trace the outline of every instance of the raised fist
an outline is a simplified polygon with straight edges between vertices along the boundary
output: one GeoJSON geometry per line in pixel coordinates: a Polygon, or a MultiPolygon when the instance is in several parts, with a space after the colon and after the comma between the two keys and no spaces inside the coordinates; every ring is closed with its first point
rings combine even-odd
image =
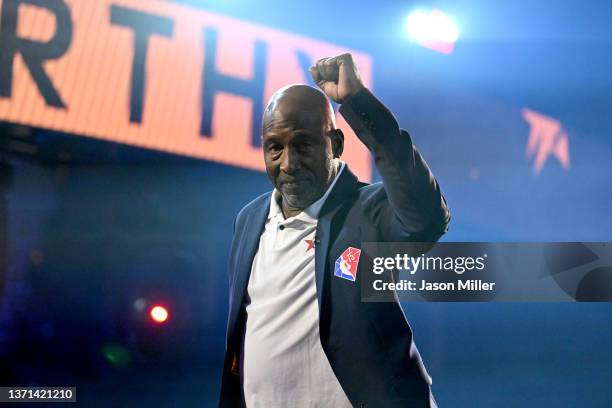
{"type": "Polygon", "coordinates": [[[314,81],[324,92],[329,97],[338,103],[342,103],[348,98],[356,93],[364,87],[350,52],[342,55],[329,58],[323,58],[317,61],[315,65],[309,68],[314,81]]]}

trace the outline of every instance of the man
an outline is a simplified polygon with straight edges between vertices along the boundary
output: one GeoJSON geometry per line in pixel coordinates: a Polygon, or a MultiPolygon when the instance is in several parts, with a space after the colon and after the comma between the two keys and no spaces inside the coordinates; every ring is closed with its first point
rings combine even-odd
{"type": "Polygon", "coordinates": [[[363,85],[350,54],[319,60],[310,72],[322,91],[303,85],[285,87],[274,94],[264,113],[262,142],[267,174],[276,189],[257,198],[242,209],[235,220],[229,267],[230,305],[220,406],[287,407],[308,407],[380,406],[427,407],[436,405],[430,391],[431,381],[412,339],[412,333],[398,302],[377,303],[361,301],[362,267],[347,266],[346,251],[358,251],[362,242],[385,241],[435,242],[447,229],[450,215],[436,181],[405,131],[401,131],[395,118],[363,85]],[[342,132],[335,127],[333,111],[327,97],[340,104],[340,112],[372,154],[383,183],[369,185],[359,182],[340,158],[344,141],[342,132]]]}

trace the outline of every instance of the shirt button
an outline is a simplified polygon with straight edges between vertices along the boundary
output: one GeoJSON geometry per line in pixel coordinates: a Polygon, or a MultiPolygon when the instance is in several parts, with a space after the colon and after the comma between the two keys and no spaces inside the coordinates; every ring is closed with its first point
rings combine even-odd
{"type": "Polygon", "coordinates": [[[280,225],[279,228],[280,230],[284,230],[285,228],[285,226],[284,225],[280,225]]]}

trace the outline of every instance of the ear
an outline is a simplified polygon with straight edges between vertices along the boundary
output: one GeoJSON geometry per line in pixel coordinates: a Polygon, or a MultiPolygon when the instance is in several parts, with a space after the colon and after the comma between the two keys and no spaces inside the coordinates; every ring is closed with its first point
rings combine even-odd
{"type": "Polygon", "coordinates": [[[334,129],[330,135],[332,147],[332,150],[334,158],[338,158],[342,155],[344,147],[344,137],[343,132],[339,129],[334,129]]]}

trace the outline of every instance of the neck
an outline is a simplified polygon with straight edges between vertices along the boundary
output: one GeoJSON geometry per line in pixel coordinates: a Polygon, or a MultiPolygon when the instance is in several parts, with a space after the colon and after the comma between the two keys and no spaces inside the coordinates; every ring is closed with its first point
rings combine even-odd
{"type": "Polygon", "coordinates": [[[285,205],[281,197],[281,209],[284,217],[286,218],[290,218],[297,215],[302,212],[305,208],[299,208],[289,207],[285,205]]]}

